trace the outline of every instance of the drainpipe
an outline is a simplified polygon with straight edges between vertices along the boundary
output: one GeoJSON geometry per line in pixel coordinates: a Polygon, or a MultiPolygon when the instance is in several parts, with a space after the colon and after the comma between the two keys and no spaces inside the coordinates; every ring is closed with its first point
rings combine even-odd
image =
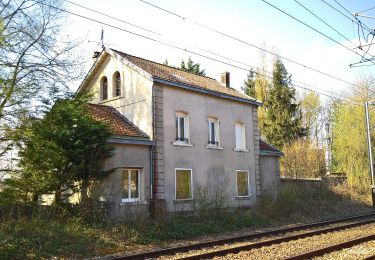
{"type": "Polygon", "coordinates": [[[153,160],[154,154],[155,144],[153,144],[150,150],[150,200],[153,200],[153,173],[154,169],[153,164],[153,160]]]}

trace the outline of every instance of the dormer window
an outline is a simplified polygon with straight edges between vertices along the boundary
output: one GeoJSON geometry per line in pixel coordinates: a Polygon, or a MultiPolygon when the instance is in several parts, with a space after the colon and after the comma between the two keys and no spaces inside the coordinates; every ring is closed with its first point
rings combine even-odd
{"type": "Polygon", "coordinates": [[[118,71],[114,73],[113,78],[113,92],[115,97],[117,97],[121,95],[121,77],[119,72],[118,71]]]}
{"type": "Polygon", "coordinates": [[[108,98],[108,82],[107,77],[103,76],[105,77],[102,77],[100,87],[101,100],[107,100],[108,98]]]}

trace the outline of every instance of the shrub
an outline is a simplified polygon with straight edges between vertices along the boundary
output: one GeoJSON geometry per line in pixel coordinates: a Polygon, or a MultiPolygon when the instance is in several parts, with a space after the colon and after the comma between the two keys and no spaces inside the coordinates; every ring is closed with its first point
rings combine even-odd
{"type": "Polygon", "coordinates": [[[302,139],[299,139],[294,142],[283,149],[284,156],[281,160],[281,173],[283,176],[295,178],[314,178],[323,176],[325,173],[325,164],[324,151],[319,148],[313,147],[310,141],[302,139]]]}

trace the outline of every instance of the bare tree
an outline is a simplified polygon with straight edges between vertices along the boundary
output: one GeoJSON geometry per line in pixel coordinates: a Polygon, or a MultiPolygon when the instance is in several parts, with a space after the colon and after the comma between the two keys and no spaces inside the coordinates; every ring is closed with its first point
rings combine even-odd
{"type": "Polygon", "coordinates": [[[12,144],[7,134],[19,124],[22,118],[37,114],[44,108],[51,105],[56,98],[63,96],[68,92],[68,84],[79,77],[81,73],[77,68],[81,60],[74,51],[78,43],[69,39],[64,39],[59,34],[64,22],[64,13],[59,8],[63,7],[64,0],[44,0],[40,1],[26,0],[0,0],[0,158],[12,149],[12,144]]]}

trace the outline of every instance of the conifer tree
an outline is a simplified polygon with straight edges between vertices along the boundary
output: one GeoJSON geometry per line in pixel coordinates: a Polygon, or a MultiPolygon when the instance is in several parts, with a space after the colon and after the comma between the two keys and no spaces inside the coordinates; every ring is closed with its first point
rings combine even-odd
{"type": "Polygon", "coordinates": [[[301,113],[295,97],[295,89],[291,86],[291,75],[289,75],[284,65],[280,59],[276,59],[273,66],[273,78],[272,83],[267,94],[267,99],[264,104],[267,110],[265,117],[265,126],[262,134],[269,142],[281,149],[285,145],[296,139],[305,135],[305,130],[302,126],[301,113]]]}
{"type": "Polygon", "coordinates": [[[185,62],[186,61],[182,60],[180,65],[180,69],[184,71],[193,73],[198,75],[205,76],[205,72],[204,68],[202,71],[200,68],[200,64],[198,63],[194,63],[191,58],[190,56],[188,60],[185,64],[185,62]]]}
{"type": "Polygon", "coordinates": [[[244,84],[241,88],[243,92],[247,95],[251,97],[256,98],[255,81],[255,72],[251,69],[247,75],[247,79],[245,81],[244,79],[244,84]]]}

